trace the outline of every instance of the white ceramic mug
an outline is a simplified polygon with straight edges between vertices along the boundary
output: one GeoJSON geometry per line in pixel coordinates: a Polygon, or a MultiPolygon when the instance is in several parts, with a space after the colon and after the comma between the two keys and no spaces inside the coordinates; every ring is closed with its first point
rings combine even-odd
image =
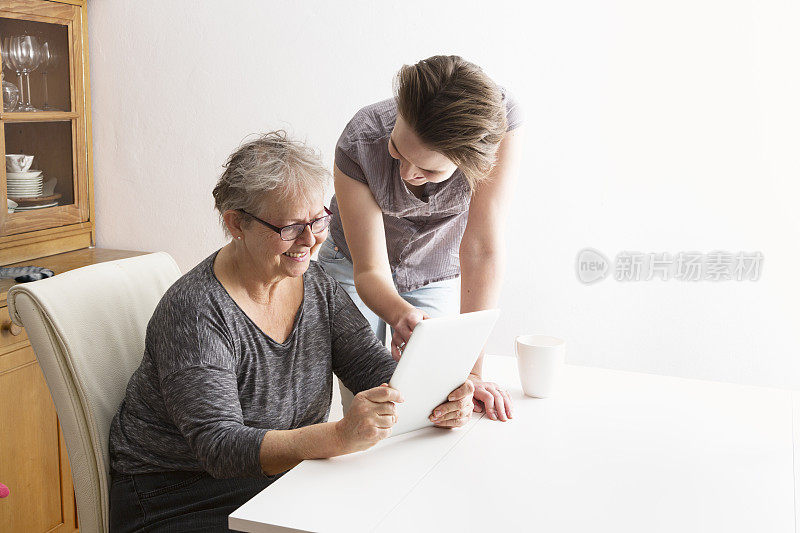
{"type": "Polygon", "coordinates": [[[551,395],[559,379],[565,359],[565,341],[559,338],[543,335],[522,335],[515,338],[515,346],[520,378],[523,390],[526,395],[539,398],[545,398],[551,395]]]}

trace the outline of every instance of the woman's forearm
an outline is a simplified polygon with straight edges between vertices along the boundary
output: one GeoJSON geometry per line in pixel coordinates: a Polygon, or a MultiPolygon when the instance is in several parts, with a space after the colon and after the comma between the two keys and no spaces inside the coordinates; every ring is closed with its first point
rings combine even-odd
{"type": "Polygon", "coordinates": [[[387,246],[382,211],[368,186],[345,175],[335,165],[334,178],[337,199],[343,228],[350,252],[354,268],[353,275],[356,289],[360,298],[368,307],[385,321],[394,325],[396,316],[411,308],[399,295],[394,285],[387,253],[387,246]]]}
{"type": "Polygon", "coordinates": [[[354,277],[355,285],[359,296],[366,305],[382,319],[389,324],[395,324],[400,317],[414,307],[404,300],[399,294],[391,278],[377,270],[367,270],[362,272],[355,272],[354,277]]]}
{"type": "Polygon", "coordinates": [[[463,313],[496,307],[503,281],[504,268],[503,251],[496,251],[485,254],[475,254],[465,253],[460,254],[461,278],[461,299],[460,308],[463,313]]]}
{"type": "Polygon", "coordinates": [[[333,457],[347,453],[336,431],[336,422],[327,422],[290,430],[273,430],[266,433],[261,443],[259,455],[262,471],[268,475],[272,475],[287,471],[307,459],[315,459],[333,457]]]}
{"type": "MultiPolygon", "coordinates": [[[[504,267],[504,255],[502,251],[495,251],[488,253],[473,253],[465,252],[460,253],[461,273],[461,312],[464,313],[492,308],[497,306],[500,290],[502,286],[504,267]]],[[[483,350],[480,355],[474,367],[472,373],[478,377],[482,376],[483,350]]]]}

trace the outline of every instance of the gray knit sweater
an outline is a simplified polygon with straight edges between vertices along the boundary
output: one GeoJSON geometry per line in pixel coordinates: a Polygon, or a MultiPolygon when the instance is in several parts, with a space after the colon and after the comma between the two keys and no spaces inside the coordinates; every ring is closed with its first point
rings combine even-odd
{"type": "Polygon", "coordinates": [[[304,297],[291,334],[283,344],[268,337],[235,303],[213,273],[214,253],[177,281],[162,297],[148,325],[143,360],[128,384],[125,397],[112,423],[109,442],[112,470],[125,474],[167,471],[205,471],[217,478],[264,476],[259,463],[259,446],[266,432],[273,429],[292,429],[327,421],[332,397],[332,371],[355,393],[389,381],[396,365],[344,290],[313,260],[304,276],[304,297]]]}

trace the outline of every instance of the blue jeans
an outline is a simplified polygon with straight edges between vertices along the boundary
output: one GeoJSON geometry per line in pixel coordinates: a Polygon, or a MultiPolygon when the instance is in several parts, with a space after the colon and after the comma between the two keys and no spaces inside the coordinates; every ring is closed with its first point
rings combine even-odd
{"type": "MultiPolygon", "coordinates": [[[[338,250],[330,235],[319,249],[318,262],[344,289],[367,320],[378,338],[382,341],[386,339],[387,324],[370,309],[366,306],[357,293],[354,282],[353,265],[342,252],[338,250]]],[[[460,314],[460,278],[455,278],[428,284],[418,289],[399,294],[402,298],[415,307],[427,313],[432,318],[442,316],[460,314]]],[[[352,393],[339,381],[343,407],[346,413],[352,399],[352,393]]]]}
{"type": "Polygon", "coordinates": [[[110,533],[136,532],[141,531],[162,532],[228,532],[228,515],[273,482],[277,478],[247,478],[215,479],[205,472],[175,472],[126,475],[113,472],[110,490],[110,506],[109,529],[110,533]]]}

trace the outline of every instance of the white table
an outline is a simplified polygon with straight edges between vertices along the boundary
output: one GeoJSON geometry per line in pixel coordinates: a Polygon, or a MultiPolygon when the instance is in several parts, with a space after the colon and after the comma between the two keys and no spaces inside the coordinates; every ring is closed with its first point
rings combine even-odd
{"type": "Polygon", "coordinates": [[[800,397],[790,391],[567,365],[557,397],[541,400],[523,396],[513,358],[488,357],[484,373],[510,391],[515,401],[515,420],[504,424],[475,415],[467,427],[453,431],[431,428],[388,439],[368,451],[328,460],[305,461],[230,515],[230,528],[242,531],[449,531],[628,532],[795,532],[795,477],[800,478],[800,464],[795,471],[794,450],[800,443],[800,397]]]}

